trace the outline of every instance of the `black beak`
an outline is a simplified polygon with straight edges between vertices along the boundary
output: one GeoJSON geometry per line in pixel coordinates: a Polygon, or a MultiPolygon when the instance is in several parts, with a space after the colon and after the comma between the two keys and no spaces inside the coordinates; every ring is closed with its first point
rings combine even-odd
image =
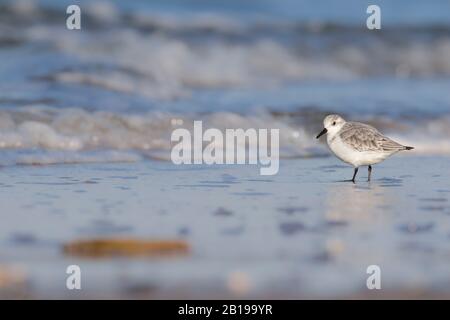
{"type": "Polygon", "coordinates": [[[317,139],[326,133],[327,133],[327,129],[325,128],[316,136],[316,140],[317,139]]]}

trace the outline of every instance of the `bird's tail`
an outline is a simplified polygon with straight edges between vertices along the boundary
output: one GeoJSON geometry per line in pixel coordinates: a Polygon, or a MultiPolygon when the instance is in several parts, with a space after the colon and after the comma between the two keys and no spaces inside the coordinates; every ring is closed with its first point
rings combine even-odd
{"type": "Polygon", "coordinates": [[[414,149],[414,147],[408,146],[404,146],[404,150],[410,150],[414,149]]]}

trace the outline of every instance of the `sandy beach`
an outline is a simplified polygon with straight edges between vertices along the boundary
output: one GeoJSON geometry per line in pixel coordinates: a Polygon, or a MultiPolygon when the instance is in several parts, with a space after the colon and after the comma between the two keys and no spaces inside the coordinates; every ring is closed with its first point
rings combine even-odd
{"type": "Polygon", "coordinates": [[[450,275],[446,267],[450,260],[450,252],[447,245],[450,232],[450,189],[447,184],[449,157],[420,157],[412,155],[395,157],[374,168],[374,180],[367,183],[363,171],[356,184],[343,182],[351,173],[351,167],[341,165],[335,158],[282,160],[279,174],[270,178],[258,176],[256,166],[177,166],[165,162],[149,161],[131,164],[27,166],[1,168],[2,189],[8,191],[0,193],[1,213],[0,238],[1,266],[11,265],[22,271],[23,281],[12,289],[1,291],[3,297],[62,298],[270,298],[391,297],[420,297],[449,296],[450,275]],[[188,255],[160,258],[87,259],[68,256],[62,253],[63,245],[73,240],[107,236],[158,239],[184,239],[192,248],[188,255]],[[71,264],[79,264],[83,273],[82,290],[75,292],[65,289],[66,267],[71,264]],[[381,292],[372,292],[366,288],[366,268],[373,263],[381,267],[383,279],[381,292]]]}

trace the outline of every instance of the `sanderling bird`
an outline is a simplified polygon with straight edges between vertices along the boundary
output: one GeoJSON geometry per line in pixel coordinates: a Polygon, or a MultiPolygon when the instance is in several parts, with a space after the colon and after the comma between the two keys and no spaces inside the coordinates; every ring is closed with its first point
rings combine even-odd
{"type": "Polygon", "coordinates": [[[340,115],[329,115],[323,120],[324,128],[316,137],[317,138],[327,133],[327,143],[333,153],[341,160],[353,166],[354,170],[353,178],[349,181],[355,182],[355,178],[357,174],[359,166],[368,166],[368,182],[371,178],[372,166],[384,160],[388,157],[400,151],[413,149],[413,147],[402,145],[390,139],[382,134],[375,128],[369,125],[357,122],[347,122],[340,115]]]}

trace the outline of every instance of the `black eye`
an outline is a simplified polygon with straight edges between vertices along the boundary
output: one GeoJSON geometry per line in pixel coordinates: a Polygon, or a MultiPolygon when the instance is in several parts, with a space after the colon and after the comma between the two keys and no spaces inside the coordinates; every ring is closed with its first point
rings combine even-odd
{"type": "Polygon", "coordinates": [[[335,120],[332,124],[333,126],[337,124],[336,123],[335,120]]]}

